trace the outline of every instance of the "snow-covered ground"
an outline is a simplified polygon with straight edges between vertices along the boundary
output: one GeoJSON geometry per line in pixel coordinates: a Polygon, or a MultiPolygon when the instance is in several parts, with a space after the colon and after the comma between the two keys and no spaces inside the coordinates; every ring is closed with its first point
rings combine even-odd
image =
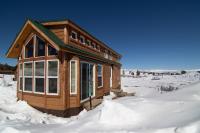
{"type": "Polygon", "coordinates": [[[152,76],[142,77],[139,78],[127,77],[122,78],[122,87],[125,91],[132,92],[136,92],[136,96],[132,97],[123,97],[112,101],[108,95],[102,104],[93,110],[89,111],[83,111],[77,116],[69,118],[62,118],[42,113],[29,106],[25,101],[16,101],[16,82],[12,82],[12,76],[0,76],[0,133],[39,133],[43,132],[52,133],[101,133],[105,133],[109,132],[114,133],[200,133],[200,74],[195,72],[190,72],[184,75],[176,75],[156,76],[156,79],[152,76]],[[172,86],[178,88],[177,90],[166,92],[162,92],[158,89],[162,86],[172,86]]]}

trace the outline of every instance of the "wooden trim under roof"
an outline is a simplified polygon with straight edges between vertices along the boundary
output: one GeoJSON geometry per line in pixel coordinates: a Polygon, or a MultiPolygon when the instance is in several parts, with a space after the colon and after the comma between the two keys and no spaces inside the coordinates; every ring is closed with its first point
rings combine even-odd
{"type": "Polygon", "coordinates": [[[43,22],[41,23],[45,26],[49,26],[60,25],[67,25],[68,24],[68,20],[63,20],[59,21],[55,21],[43,22]]]}
{"type": "Polygon", "coordinates": [[[30,27],[32,28],[48,41],[50,43],[58,50],[61,49],[53,42],[55,41],[53,41],[47,36],[37,27],[33,24],[32,23],[30,20],[27,20],[23,27],[13,42],[8,50],[6,54],[6,57],[11,58],[17,58],[18,53],[14,53],[16,54],[16,56],[11,56],[10,55],[11,51],[15,48],[16,48],[16,45],[24,45],[22,44],[18,44],[18,42],[20,38],[25,31],[25,30],[28,26],[32,26],[30,27]]]}

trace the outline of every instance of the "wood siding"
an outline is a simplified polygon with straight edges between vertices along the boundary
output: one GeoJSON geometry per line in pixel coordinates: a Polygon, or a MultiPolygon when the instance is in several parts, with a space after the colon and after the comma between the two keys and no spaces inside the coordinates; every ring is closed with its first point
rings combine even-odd
{"type": "Polygon", "coordinates": [[[112,78],[113,82],[111,83],[113,83],[112,87],[114,88],[112,89],[120,89],[121,87],[121,83],[120,70],[121,68],[117,66],[113,66],[113,80],[112,78]]]}
{"type": "MultiPolygon", "coordinates": [[[[53,46],[49,40],[41,37],[42,36],[39,32],[35,31],[31,28],[30,28],[23,37],[20,38],[20,50],[16,51],[20,53],[21,58],[18,62],[17,79],[17,96],[19,100],[25,100],[29,104],[35,107],[46,109],[65,111],[66,109],[77,108],[81,107],[82,104],[80,98],[80,93],[81,89],[80,84],[80,62],[85,61],[94,64],[95,74],[95,98],[103,97],[104,95],[109,93],[111,88],[110,82],[111,74],[111,66],[112,68],[112,89],[118,89],[121,87],[120,78],[120,66],[115,66],[114,64],[110,64],[99,62],[98,57],[93,58],[87,57],[83,58],[69,52],[64,51],[60,50],[57,56],[48,56],[46,52],[44,57],[32,57],[24,60],[24,45],[28,39],[32,37],[31,36],[35,34],[40,37],[44,40],[46,44],[45,48],[47,52],[47,44],[53,46]],[[19,64],[29,61],[35,61],[44,60],[47,66],[47,61],[53,59],[59,59],[59,95],[49,95],[46,93],[46,81],[45,83],[45,87],[44,94],[37,94],[33,92],[27,93],[29,92],[24,92],[19,90],[19,64]],[[77,60],[77,94],[70,95],[70,60],[77,60]],[[100,88],[98,88],[98,84],[97,69],[98,63],[103,66],[103,86],[100,88]]],[[[76,30],[68,26],[47,26],[48,30],[49,29],[57,36],[67,45],[71,44],[76,46],[81,49],[86,51],[103,57],[104,55],[103,53],[96,50],[92,48],[82,44],[79,41],[80,34],[85,36],[86,39],[89,39],[97,44],[99,43],[93,38],[89,36],[85,33],[81,31],[77,31],[78,35],[78,42],[70,38],[70,34],[71,30],[76,30]]],[[[117,55],[113,55],[113,61],[117,61],[118,59],[117,55]]],[[[47,80],[46,73],[44,81],[47,80]]],[[[104,49],[103,45],[101,45],[101,49],[104,49]]],[[[47,72],[46,67],[45,68],[45,73],[47,72]]]]}

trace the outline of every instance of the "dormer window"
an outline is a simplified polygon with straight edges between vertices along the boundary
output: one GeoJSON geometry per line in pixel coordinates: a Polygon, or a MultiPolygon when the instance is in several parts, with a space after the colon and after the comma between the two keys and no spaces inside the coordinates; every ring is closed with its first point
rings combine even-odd
{"type": "Polygon", "coordinates": [[[108,57],[110,61],[111,60],[113,59],[111,52],[108,57]]]}
{"type": "Polygon", "coordinates": [[[25,49],[25,58],[28,58],[33,57],[33,48],[34,44],[33,46],[34,41],[34,37],[26,44],[25,49]]]}
{"type": "Polygon", "coordinates": [[[80,36],[80,43],[85,44],[85,37],[84,36],[80,36]]]}
{"type": "Polygon", "coordinates": [[[72,31],[71,34],[71,38],[75,40],[77,40],[77,33],[74,31],[72,31]]]}
{"type": "Polygon", "coordinates": [[[108,51],[106,49],[104,53],[104,58],[108,59],[108,51]]]}
{"type": "Polygon", "coordinates": [[[91,46],[91,41],[87,39],[86,42],[87,45],[90,46],[91,46]]]}
{"type": "Polygon", "coordinates": [[[94,44],[93,42],[91,45],[92,48],[95,48],[96,46],[95,42],[94,44]]]}
{"type": "Polygon", "coordinates": [[[100,46],[98,45],[96,45],[96,49],[100,52],[100,46]]]}

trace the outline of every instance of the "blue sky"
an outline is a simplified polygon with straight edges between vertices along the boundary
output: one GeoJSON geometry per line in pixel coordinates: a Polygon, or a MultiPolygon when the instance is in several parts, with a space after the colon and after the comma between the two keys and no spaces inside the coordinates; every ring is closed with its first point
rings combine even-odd
{"type": "Polygon", "coordinates": [[[26,0],[26,1],[19,0],[17,1],[8,0],[0,2],[0,62],[15,65],[17,60],[13,59],[9,59],[5,58],[5,53],[18,32],[27,18],[31,18],[37,20],[47,20],[68,18],[72,20],[101,40],[118,52],[123,55],[122,62],[124,68],[151,69],[193,69],[200,68],[200,2],[191,0],[129,0],[92,0],[94,1],[87,0],[81,1],[75,0],[66,1],[68,0],[44,1],[38,0],[30,1],[26,0]]]}

